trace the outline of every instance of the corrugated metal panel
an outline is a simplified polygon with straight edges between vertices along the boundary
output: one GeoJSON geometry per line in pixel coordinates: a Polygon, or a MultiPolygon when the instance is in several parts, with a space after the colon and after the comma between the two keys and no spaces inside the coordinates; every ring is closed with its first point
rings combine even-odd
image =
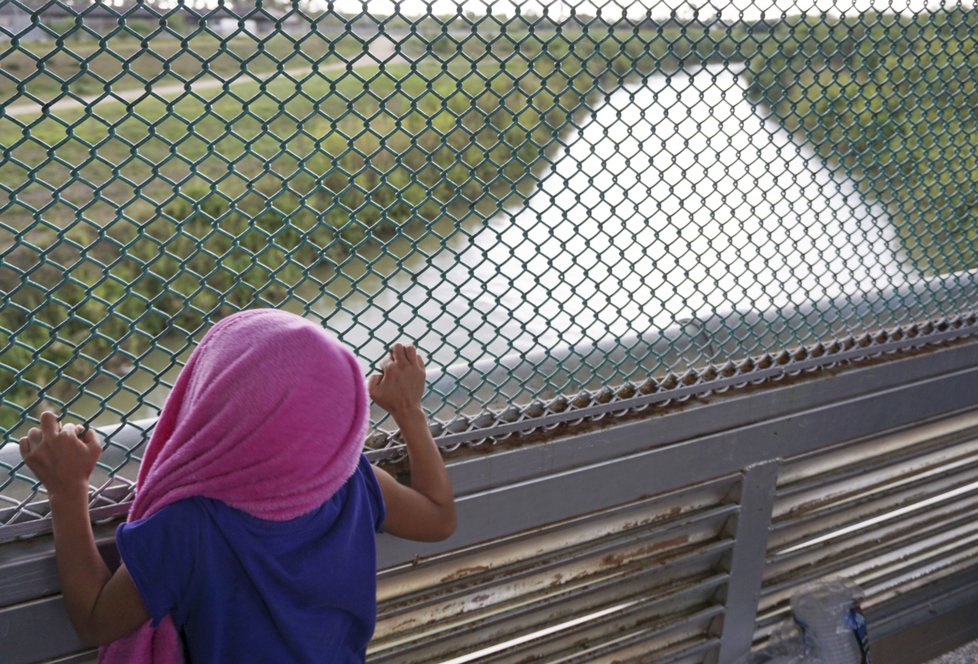
{"type": "Polygon", "coordinates": [[[855,581],[866,594],[865,606],[885,622],[888,602],[897,610],[899,597],[928,590],[943,579],[975,568],[978,564],[978,410],[785,459],[779,480],[758,617],[758,637],[763,639],[787,613],[790,596],[806,583],[838,575],[855,581]]]}
{"type": "Polygon", "coordinates": [[[706,606],[698,610],[672,614],[666,618],[658,619],[658,605],[636,606],[634,611],[615,619],[603,618],[590,621],[584,626],[565,631],[558,637],[550,636],[533,642],[530,647],[516,649],[502,657],[479,661],[494,664],[513,664],[530,661],[567,662],[589,662],[602,658],[619,661],[623,653],[644,652],[646,662],[654,657],[656,661],[687,661],[702,662],[705,656],[716,650],[719,645],[713,635],[717,630],[717,618],[723,615],[723,607],[718,605],[706,606]]]}
{"type": "Polygon", "coordinates": [[[549,661],[589,661],[611,653],[673,649],[678,661],[715,646],[714,621],[723,614],[723,599],[728,578],[727,561],[734,542],[730,522],[737,518],[740,476],[730,476],[517,535],[503,542],[486,545],[381,573],[378,583],[378,623],[370,653],[371,662],[432,662],[479,655],[479,662],[507,662],[543,658],[549,661]]]}

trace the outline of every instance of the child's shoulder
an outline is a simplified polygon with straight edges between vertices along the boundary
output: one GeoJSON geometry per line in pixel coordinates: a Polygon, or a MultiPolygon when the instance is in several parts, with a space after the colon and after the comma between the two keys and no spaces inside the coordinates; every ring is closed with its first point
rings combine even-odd
{"type": "Polygon", "coordinates": [[[146,515],[123,524],[126,530],[138,529],[143,530],[166,530],[178,528],[185,529],[199,519],[206,511],[206,507],[201,496],[193,496],[169,503],[157,509],[146,515]]]}
{"type": "Polygon", "coordinates": [[[283,530],[317,520],[332,521],[349,504],[351,496],[356,496],[355,502],[368,502],[375,516],[382,520],[385,509],[382,494],[372,467],[366,456],[362,454],[349,480],[331,498],[310,512],[285,521],[270,521],[220,500],[202,495],[193,495],[175,501],[125,525],[129,528],[152,525],[153,530],[168,530],[174,528],[188,529],[199,523],[228,525],[233,524],[261,530],[283,530]]]}

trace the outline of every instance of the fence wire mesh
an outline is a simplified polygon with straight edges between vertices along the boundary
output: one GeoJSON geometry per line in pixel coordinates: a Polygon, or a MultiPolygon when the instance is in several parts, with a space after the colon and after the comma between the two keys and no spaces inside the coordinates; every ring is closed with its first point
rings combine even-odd
{"type": "MultiPolygon", "coordinates": [[[[433,375],[426,406],[442,446],[475,445],[529,429],[612,414],[974,332],[978,162],[975,10],[893,3],[887,11],[847,3],[821,11],[792,3],[429,3],[95,3],[0,1],[0,231],[3,345],[0,349],[0,427],[15,441],[47,406],[68,419],[101,426],[108,446],[96,476],[93,503],[109,515],[125,505],[147,431],[187,353],[211,323],[233,311],[256,306],[282,307],[319,321],[355,349],[367,370],[397,338],[415,341],[429,357],[433,375]]],[[[0,449],[0,522],[7,533],[30,533],[46,512],[43,493],[10,445],[0,449]]],[[[370,443],[375,458],[394,457],[400,448],[380,420],[370,443]]]]}

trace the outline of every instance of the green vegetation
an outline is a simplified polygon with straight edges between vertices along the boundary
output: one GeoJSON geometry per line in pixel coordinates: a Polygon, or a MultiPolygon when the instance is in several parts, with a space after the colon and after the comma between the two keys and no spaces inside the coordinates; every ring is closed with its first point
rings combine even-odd
{"type": "MultiPolygon", "coordinates": [[[[535,52],[531,62],[520,54],[500,62],[473,62],[457,55],[426,63],[411,75],[406,65],[357,71],[359,75],[311,76],[297,84],[283,77],[269,83],[202,92],[203,99],[147,100],[130,107],[101,105],[93,115],[76,111],[24,124],[16,118],[0,118],[1,182],[12,193],[0,226],[4,262],[0,270],[0,286],[7,295],[0,322],[8,336],[0,354],[0,386],[6,403],[28,408],[40,395],[69,400],[95,376],[135,360],[163,335],[176,331],[191,334],[209,319],[238,307],[281,304],[312,279],[342,279],[346,268],[387,246],[393,237],[420,237],[433,219],[461,219],[476,209],[487,215],[533,180],[571,121],[601,89],[601,77],[617,72],[652,72],[655,62],[647,61],[644,70],[628,69],[631,57],[611,45],[591,51],[564,41],[535,52]]],[[[20,420],[21,413],[5,407],[0,423],[8,428],[20,420]]]]}
{"type": "Polygon", "coordinates": [[[841,20],[826,16],[801,18],[781,23],[750,64],[754,97],[765,102],[784,125],[814,145],[822,156],[842,167],[860,182],[865,192],[886,204],[905,251],[916,268],[930,274],[978,267],[978,90],[974,76],[978,66],[975,35],[978,28],[978,12],[957,10],[911,17],[872,13],[841,20]]]}
{"type": "MultiPolygon", "coordinates": [[[[693,23],[650,26],[545,24],[481,28],[474,34],[426,29],[402,45],[419,63],[289,76],[129,104],[110,103],[34,118],[0,117],[0,184],[2,191],[0,287],[5,294],[0,323],[7,339],[0,349],[0,395],[0,426],[12,427],[41,395],[69,401],[94,378],[133,362],[166,333],[194,334],[206,320],[240,307],[296,301],[310,284],[339,284],[399,238],[418,238],[436,225],[450,232],[474,211],[486,218],[512,197],[526,194],[564,134],[596,98],[629,79],[707,62],[750,61],[753,94],[786,126],[860,181],[867,192],[889,205],[908,254],[921,270],[936,272],[977,266],[978,150],[975,33],[976,13],[956,11],[913,19],[877,13],[842,20],[826,16],[790,19],[773,26],[708,27],[693,23]]],[[[75,94],[153,82],[154,86],[205,68],[222,77],[334,62],[329,54],[362,52],[362,43],[311,36],[299,44],[281,35],[269,39],[150,36],[152,50],[131,36],[93,41],[73,38],[68,25],[62,43],[40,43],[0,52],[8,100],[23,91],[51,100],[67,86],[75,94]]]]}
{"type": "MultiPolygon", "coordinates": [[[[433,38],[429,48],[435,56],[443,58],[463,53],[469,58],[487,61],[525,61],[526,66],[535,67],[535,59],[542,55],[561,63],[568,56],[587,58],[593,71],[616,74],[619,78],[637,74],[674,71],[682,67],[714,62],[745,61],[756,53],[758,43],[745,26],[708,29],[702,26],[673,24],[655,27],[624,27],[596,22],[583,32],[579,26],[556,30],[553,25],[544,30],[509,29],[504,32],[458,36],[444,34],[433,38]]],[[[408,41],[415,53],[422,53],[427,44],[408,41]]]]}

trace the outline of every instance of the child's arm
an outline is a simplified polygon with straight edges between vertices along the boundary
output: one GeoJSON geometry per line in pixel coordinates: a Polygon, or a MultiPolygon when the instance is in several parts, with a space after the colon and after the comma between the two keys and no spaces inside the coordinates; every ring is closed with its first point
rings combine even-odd
{"type": "Polygon", "coordinates": [[[91,429],[80,439],[73,424],[61,428],[55,415],[47,410],[40,417],[40,429],[32,428],[27,436],[20,439],[20,450],[23,459],[47,489],[53,525],[56,561],[64,600],[70,618],[80,638],[89,643],[102,645],[130,633],[148,620],[149,615],[124,565],[112,575],[96,548],[88,507],[88,478],[101,452],[101,447],[91,429]]]}
{"type": "Polygon", "coordinates": [[[375,467],[374,471],[381,489],[386,507],[385,531],[395,536],[422,541],[438,541],[448,537],[455,531],[456,519],[454,496],[441,455],[430,433],[426,416],[420,405],[425,383],[424,364],[414,347],[395,343],[381,375],[372,376],[367,383],[371,399],[391,414],[398,427],[407,447],[411,480],[410,486],[402,485],[386,471],[375,467]]]}

